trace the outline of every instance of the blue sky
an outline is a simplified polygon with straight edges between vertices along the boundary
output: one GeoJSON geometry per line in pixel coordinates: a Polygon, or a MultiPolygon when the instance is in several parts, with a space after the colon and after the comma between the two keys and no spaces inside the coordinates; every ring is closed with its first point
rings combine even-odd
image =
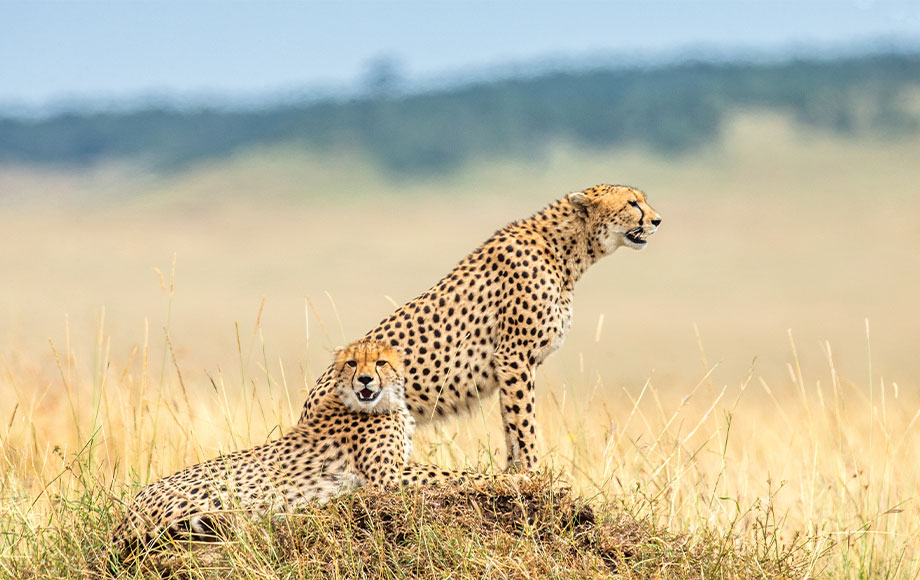
{"type": "Polygon", "coordinates": [[[341,89],[355,86],[371,60],[383,56],[397,60],[408,80],[423,81],[474,74],[515,63],[528,66],[547,61],[582,63],[674,58],[703,52],[728,57],[753,54],[830,53],[883,41],[920,47],[920,2],[856,0],[816,1],[741,0],[725,1],[671,0],[616,2],[447,2],[440,0],[394,2],[342,0],[338,2],[151,1],[57,2],[0,0],[0,104],[33,107],[68,99],[130,99],[147,94],[197,98],[221,97],[248,99],[319,87],[341,89]]]}

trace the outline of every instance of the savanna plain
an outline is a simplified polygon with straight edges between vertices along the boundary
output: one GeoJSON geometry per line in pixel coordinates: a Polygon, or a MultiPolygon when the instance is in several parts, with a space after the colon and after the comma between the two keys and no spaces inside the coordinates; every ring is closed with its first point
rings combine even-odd
{"type": "MultiPolygon", "coordinates": [[[[425,290],[495,230],[563,195],[604,181],[643,188],[664,222],[643,252],[624,249],[594,265],[576,288],[575,319],[564,346],[537,371],[539,441],[545,473],[518,497],[449,500],[443,491],[386,495],[363,491],[292,516],[283,531],[253,521],[206,556],[192,550],[180,568],[116,569],[122,579],[176,574],[190,578],[412,577],[917,578],[920,574],[920,311],[919,138],[847,139],[801,130],[782,117],[738,113],[721,143],[673,158],[642,150],[583,151],[560,144],[540,159],[477,163],[456,174],[409,178],[389,176],[355,155],[316,155],[292,149],[254,150],[166,175],[120,164],[70,170],[0,167],[0,270],[0,578],[91,576],[113,526],[138,487],[192,463],[278,437],[296,421],[305,393],[331,359],[331,349],[358,337],[397,306],[425,290]]],[[[498,403],[493,397],[466,416],[419,429],[414,454],[417,461],[498,472],[505,464],[498,403]]]]}

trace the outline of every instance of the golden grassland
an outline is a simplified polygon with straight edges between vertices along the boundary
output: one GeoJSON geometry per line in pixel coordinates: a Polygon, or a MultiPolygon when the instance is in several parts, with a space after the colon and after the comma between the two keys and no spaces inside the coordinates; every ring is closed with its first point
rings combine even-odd
{"type": "MultiPolygon", "coordinates": [[[[743,551],[752,547],[790,556],[797,563],[779,576],[917,578],[920,574],[920,358],[919,261],[916,189],[920,140],[848,141],[799,132],[781,119],[745,114],[731,128],[723,145],[671,160],[638,150],[591,154],[561,146],[532,162],[483,164],[456,176],[396,180],[349,156],[317,159],[294,151],[258,151],[165,177],[122,166],[53,173],[25,168],[0,169],[3,196],[0,303],[0,429],[2,460],[0,576],[35,567],[37,558],[57,553],[64,571],[81,560],[64,546],[104,543],[100,527],[136,487],[214,454],[261,443],[292,425],[307,387],[329,361],[331,348],[358,336],[397,305],[424,290],[495,229],[566,193],[599,182],[625,182],[643,187],[665,222],[644,252],[622,251],[592,267],[577,289],[575,322],[565,346],[538,371],[538,417],[544,462],[596,506],[609,506],[697,548],[717,538],[743,551]]],[[[502,467],[503,445],[496,399],[487,399],[469,416],[419,430],[416,459],[446,466],[502,467]]],[[[249,578],[276,577],[271,564],[247,560],[249,578]]],[[[746,572],[725,566],[724,577],[745,577],[746,572]]],[[[665,565],[654,573],[684,578],[665,565]]]]}

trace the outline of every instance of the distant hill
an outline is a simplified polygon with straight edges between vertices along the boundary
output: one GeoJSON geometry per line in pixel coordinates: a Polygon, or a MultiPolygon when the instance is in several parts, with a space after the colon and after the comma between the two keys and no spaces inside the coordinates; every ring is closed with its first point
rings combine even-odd
{"type": "Polygon", "coordinates": [[[151,108],[125,112],[97,113],[68,112],[44,119],[0,118],[0,162],[62,165],[87,164],[109,160],[140,160],[166,171],[256,146],[291,144],[327,152],[342,148],[360,151],[394,174],[455,170],[471,159],[531,155],[560,140],[588,147],[638,145],[669,152],[683,152],[717,139],[728,115],[737,108],[771,110],[791,115],[803,124],[838,133],[890,135],[920,130],[915,99],[920,87],[920,54],[888,54],[832,60],[797,60],[771,64],[691,62],[652,68],[597,69],[575,72],[553,72],[526,78],[504,78],[431,92],[402,95],[383,94],[276,106],[252,111],[151,108]]]}

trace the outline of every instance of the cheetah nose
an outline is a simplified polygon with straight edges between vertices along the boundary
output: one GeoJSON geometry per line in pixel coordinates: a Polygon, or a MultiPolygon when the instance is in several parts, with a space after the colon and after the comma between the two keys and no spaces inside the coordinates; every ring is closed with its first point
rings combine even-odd
{"type": "Polygon", "coordinates": [[[657,227],[661,222],[662,221],[660,217],[657,217],[653,219],[652,218],[651,222],[653,225],[657,227]]]}
{"type": "Polygon", "coordinates": [[[357,377],[358,382],[365,386],[369,384],[373,381],[373,377],[369,375],[365,374],[361,375],[357,377]]]}

